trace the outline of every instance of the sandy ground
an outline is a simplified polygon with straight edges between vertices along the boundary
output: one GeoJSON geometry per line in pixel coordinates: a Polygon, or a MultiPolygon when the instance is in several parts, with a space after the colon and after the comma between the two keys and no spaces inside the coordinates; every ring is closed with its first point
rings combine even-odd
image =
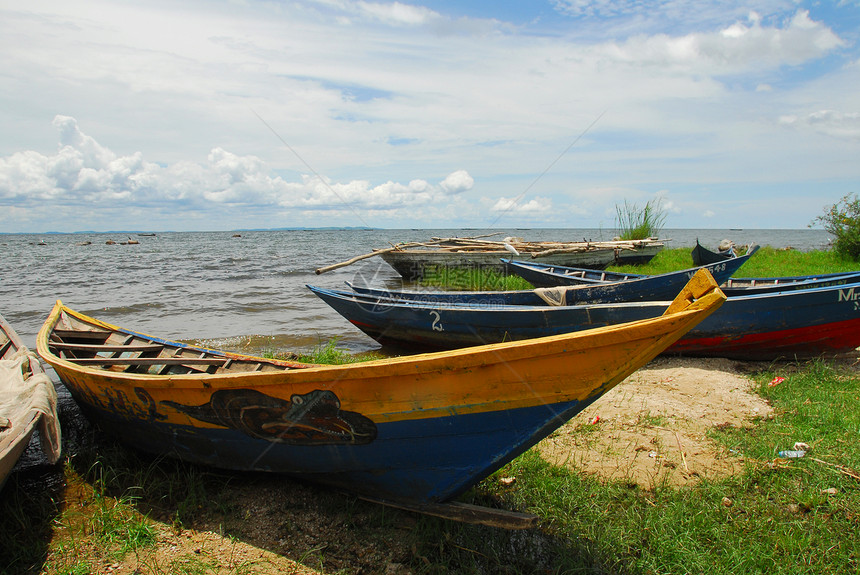
{"type": "Polygon", "coordinates": [[[706,478],[717,479],[740,470],[745,460],[707,438],[708,431],[721,426],[749,426],[757,418],[771,416],[772,409],[766,401],[751,391],[751,381],[738,372],[738,362],[722,359],[660,358],[639,370],[537,446],[544,458],[552,463],[605,478],[627,480],[649,490],[658,485],[687,486],[706,478]],[[594,433],[571,433],[583,429],[594,433]]]}

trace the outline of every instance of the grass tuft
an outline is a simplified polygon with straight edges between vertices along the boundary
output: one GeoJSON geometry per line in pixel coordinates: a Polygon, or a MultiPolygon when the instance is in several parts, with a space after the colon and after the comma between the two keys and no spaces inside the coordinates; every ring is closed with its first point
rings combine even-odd
{"type": "Polygon", "coordinates": [[[471,267],[441,266],[427,270],[419,283],[423,286],[455,291],[501,291],[508,290],[529,289],[533,287],[530,283],[515,275],[508,275],[500,273],[493,268],[471,267]]]}
{"type": "Polygon", "coordinates": [[[618,237],[622,240],[640,240],[658,236],[663,227],[667,214],[663,208],[661,199],[657,198],[646,203],[644,207],[640,207],[625,200],[623,206],[616,204],[616,226],[618,230],[618,237]]]}

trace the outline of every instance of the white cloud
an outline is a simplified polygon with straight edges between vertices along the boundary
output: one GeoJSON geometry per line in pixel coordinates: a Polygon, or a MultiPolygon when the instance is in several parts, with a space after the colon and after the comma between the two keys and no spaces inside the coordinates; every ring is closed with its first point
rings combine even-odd
{"type": "Polygon", "coordinates": [[[441,187],[446,193],[454,195],[470,190],[473,186],[474,182],[473,178],[464,170],[459,170],[452,173],[441,183],[441,187]]]}
{"type": "Polygon", "coordinates": [[[97,204],[94,209],[121,207],[130,209],[136,205],[163,202],[194,206],[198,209],[216,209],[220,205],[329,210],[349,207],[395,213],[399,210],[430,205],[473,188],[474,179],[464,170],[456,170],[436,185],[417,178],[405,184],[390,181],[374,186],[368,181],[335,182],[307,175],[299,182],[289,182],[273,174],[265,162],[255,156],[239,156],[221,148],[213,148],[204,163],[180,162],[164,167],[144,160],[141,153],[120,157],[80,130],[75,118],[58,115],[54,123],[60,134],[60,146],[56,155],[46,156],[33,152],[19,153],[0,159],[0,200],[11,200],[24,205],[49,199],[66,204],[97,204]]]}
{"type": "Polygon", "coordinates": [[[843,112],[832,110],[819,110],[801,118],[795,115],[787,115],[779,118],[779,123],[784,126],[804,131],[812,131],[839,139],[860,141],[860,112],[843,112]]]}
{"type": "Polygon", "coordinates": [[[494,212],[499,212],[515,214],[531,215],[550,214],[553,208],[550,198],[536,197],[522,204],[515,198],[499,198],[491,209],[494,212]]]}
{"type": "Polygon", "coordinates": [[[185,3],[33,0],[26,8],[0,8],[0,72],[6,88],[0,114],[0,211],[25,206],[51,223],[51,208],[97,201],[107,206],[136,205],[161,218],[169,205],[179,221],[184,209],[223,229],[239,219],[266,218],[269,225],[330,225],[335,213],[357,211],[372,225],[441,226],[456,222],[471,227],[496,216],[525,188],[536,198],[508,207],[511,223],[603,225],[623,198],[638,200],[665,188],[686,214],[701,214],[695,194],[722,186],[736,196],[762,182],[774,183],[774,190],[824,180],[857,187],[858,46],[838,35],[859,7],[843,3],[831,10],[793,0],[657,0],[555,0],[556,12],[504,21],[517,8],[490,3],[467,8],[365,0],[300,0],[285,3],[189,1],[185,3]],[[81,132],[74,118],[58,115],[59,146],[47,119],[64,112],[74,116],[107,147],[81,132]]]}
{"type": "Polygon", "coordinates": [[[366,2],[360,1],[355,4],[362,12],[389,24],[415,26],[425,24],[430,20],[434,20],[440,17],[438,13],[420,6],[405,4],[399,2],[387,3],[366,2]]]}
{"type": "Polygon", "coordinates": [[[796,13],[785,28],[762,26],[760,18],[753,14],[747,22],[736,22],[725,28],[716,31],[675,36],[660,34],[649,36],[636,36],[619,45],[610,44],[611,50],[606,50],[607,55],[617,54],[617,61],[640,65],[649,64],[662,64],[677,70],[694,70],[710,74],[741,73],[766,66],[796,65],[821,57],[845,44],[829,27],[819,22],[813,22],[805,10],[796,13]]]}

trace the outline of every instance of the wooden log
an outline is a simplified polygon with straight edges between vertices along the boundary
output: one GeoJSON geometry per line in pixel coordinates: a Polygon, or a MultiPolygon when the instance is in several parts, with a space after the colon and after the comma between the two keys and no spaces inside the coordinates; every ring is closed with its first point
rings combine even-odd
{"type": "Polygon", "coordinates": [[[318,276],[323,273],[344,267],[365,259],[376,256],[383,253],[394,251],[399,248],[393,247],[374,251],[370,253],[354,257],[346,261],[316,269],[315,272],[318,276]]]}
{"type": "MultiPolygon", "coordinates": [[[[382,249],[375,250],[370,253],[357,256],[343,262],[316,269],[315,272],[317,275],[347,266],[362,260],[392,251],[397,251],[414,247],[423,247],[436,246],[453,238],[433,238],[432,242],[412,242],[397,244],[391,247],[382,249]]],[[[486,236],[477,236],[481,238],[486,236]]],[[[464,238],[467,239],[475,239],[473,238],[464,238]]]]}
{"type": "Polygon", "coordinates": [[[361,496],[364,500],[404,510],[470,524],[478,524],[514,530],[533,528],[538,522],[540,517],[531,514],[492,508],[457,502],[431,503],[417,504],[397,502],[361,496]]]}
{"type": "Polygon", "coordinates": [[[591,245],[586,246],[582,246],[567,248],[551,249],[529,254],[533,258],[562,253],[573,253],[593,251],[598,251],[602,249],[612,249],[610,248],[596,248],[591,245]]]}
{"type": "Polygon", "coordinates": [[[426,245],[421,243],[414,242],[412,243],[400,244],[387,248],[375,250],[370,253],[357,256],[343,262],[316,269],[315,272],[318,276],[323,273],[344,267],[365,259],[389,252],[401,250],[405,248],[426,245]]]}

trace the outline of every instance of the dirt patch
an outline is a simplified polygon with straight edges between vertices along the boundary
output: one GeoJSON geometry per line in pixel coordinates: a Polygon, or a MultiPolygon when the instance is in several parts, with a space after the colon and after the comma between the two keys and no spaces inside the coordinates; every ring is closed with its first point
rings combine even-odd
{"type": "Polygon", "coordinates": [[[186,529],[178,532],[163,524],[155,524],[156,536],[156,545],[129,555],[121,562],[110,563],[102,566],[104,573],[139,575],[146,573],[227,573],[265,574],[276,573],[302,575],[318,575],[322,573],[269,550],[259,548],[232,537],[225,537],[215,532],[186,529]]]}
{"type": "Polygon", "coordinates": [[[772,416],[772,407],[752,390],[750,380],[739,373],[739,363],[724,359],[659,358],[632,375],[537,446],[546,461],[607,479],[628,480],[647,489],[660,485],[685,486],[697,483],[703,478],[715,479],[738,472],[744,466],[744,459],[708,438],[708,431],[719,426],[749,426],[755,418],[772,416]]]}
{"type": "Polygon", "coordinates": [[[384,573],[388,575],[410,574],[406,564],[415,558],[404,534],[415,528],[417,521],[414,515],[356,499],[352,496],[268,474],[251,474],[225,484],[212,494],[218,503],[202,503],[185,526],[170,521],[173,509],[160,513],[144,504],[134,507],[119,505],[114,498],[96,496],[92,487],[76,475],[71,475],[63,497],[64,516],[55,527],[53,536],[58,543],[45,562],[67,567],[56,572],[75,572],[84,564],[90,572],[117,575],[142,575],[168,573],[188,573],[266,575],[277,573],[300,575],[321,575],[325,573],[384,573]],[[116,541],[125,538],[121,525],[132,527],[144,523],[152,532],[155,540],[121,556],[116,546],[95,535],[104,527],[122,532],[116,541]]]}

